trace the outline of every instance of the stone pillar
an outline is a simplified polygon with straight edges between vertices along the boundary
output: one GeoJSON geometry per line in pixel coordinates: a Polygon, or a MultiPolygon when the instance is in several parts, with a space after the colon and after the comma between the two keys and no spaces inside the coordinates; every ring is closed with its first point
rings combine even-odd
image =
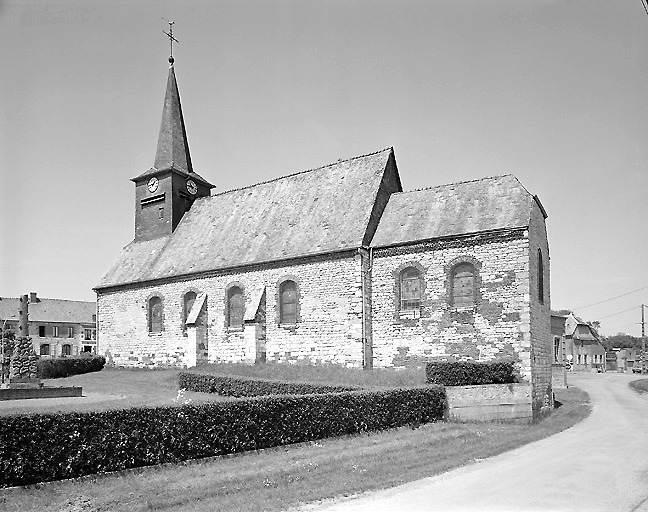
{"type": "Polygon", "coordinates": [[[186,330],[187,336],[187,343],[186,348],[185,363],[188,369],[197,365],[197,348],[196,325],[192,324],[187,326],[186,330]]]}

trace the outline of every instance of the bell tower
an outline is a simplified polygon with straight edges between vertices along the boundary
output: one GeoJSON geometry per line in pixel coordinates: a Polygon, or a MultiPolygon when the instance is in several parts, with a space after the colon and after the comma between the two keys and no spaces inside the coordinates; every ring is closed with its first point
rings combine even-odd
{"type": "MultiPolygon", "coordinates": [[[[209,196],[214,186],[193,171],[174,67],[174,59],[172,55],[168,58],[170,64],[158,141],[154,164],[152,168],[131,180],[135,183],[135,241],[143,241],[168,236],[175,230],[185,212],[189,210],[195,199],[200,197],[209,196]]],[[[171,21],[168,35],[173,43],[172,25],[171,21]]]]}

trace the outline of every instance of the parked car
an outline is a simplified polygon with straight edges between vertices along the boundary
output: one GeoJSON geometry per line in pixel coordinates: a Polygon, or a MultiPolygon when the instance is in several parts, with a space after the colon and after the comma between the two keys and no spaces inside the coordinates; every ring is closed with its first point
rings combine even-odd
{"type": "Polygon", "coordinates": [[[642,373],[642,369],[641,365],[636,365],[632,367],[632,373],[642,373]]]}

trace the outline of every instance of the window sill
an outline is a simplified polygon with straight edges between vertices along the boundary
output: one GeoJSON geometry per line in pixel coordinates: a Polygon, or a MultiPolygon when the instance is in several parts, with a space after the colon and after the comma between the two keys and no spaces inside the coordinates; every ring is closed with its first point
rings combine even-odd
{"type": "Polygon", "coordinates": [[[421,310],[419,309],[403,309],[399,311],[399,319],[404,320],[416,320],[421,318],[421,310]]]}
{"type": "Polygon", "coordinates": [[[244,331],[244,327],[243,326],[229,327],[230,326],[226,327],[227,332],[242,332],[244,331]]]}
{"type": "Polygon", "coordinates": [[[282,323],[278,324],[278,327],[285,329],[292,330],[296,329],[298,327],[299,323],[282,323]]]}
{"type": "Polygon", "coordinates": [[[472,305],[468,306],[452,306],[450,307],[450,311],[455,312],[474,312],[476,309],[476,305],[472,305]]]}

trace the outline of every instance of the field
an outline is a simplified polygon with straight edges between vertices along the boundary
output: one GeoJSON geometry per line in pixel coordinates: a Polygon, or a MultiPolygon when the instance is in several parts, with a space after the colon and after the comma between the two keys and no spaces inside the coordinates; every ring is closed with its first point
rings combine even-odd
{"type": "MultiPolygon", "coordinates": [[[[575,388],[556,391],[556,398],[561,404],[550,417],[539,423],[530,425],[434,423],[416,429],[404,428],[367,435],[330,439],[233,456],[208,459],[180,465],[166,465],[5,490],[0,493],[0,508],[4,511],[52,511],[225,510],[230,511],[283,510],[336,496],[349,495],[387,487],[433,475],[501,453],[568,428],[588,415],[590,410],[587,395],[575,388]]],[[[141,405],[168,405],[177,402],[176,370],[137,371],[107,369],[99,373],[82,375],[55,381],[84,386],[84,395],[107,398],[83,405],[66,403],[48,405],[49,410],[88,410],[79,407],[100,409],[141,405]]],[[[414,373],[407,378],[406,373],[388,372],[382,375],[328,368],[310,380],[348,384],[383,385],[393,379],[420,378],[414,373]]],[[[281,375],[274,374],[275,379],[304,380],[306,368],[280,369],[281,375]]],[[[260,377],[267,377],[268,367],[247,367],[246,371],[260,377]]],[[[220,398],[186,392],[185,399],[202,400],[220,398]]],[[[39,408],[35,404],[22,411],[31,412],[39,408]]],[[[230,370],[235,373],[243,372],[231,365],[230,370]]]]}

